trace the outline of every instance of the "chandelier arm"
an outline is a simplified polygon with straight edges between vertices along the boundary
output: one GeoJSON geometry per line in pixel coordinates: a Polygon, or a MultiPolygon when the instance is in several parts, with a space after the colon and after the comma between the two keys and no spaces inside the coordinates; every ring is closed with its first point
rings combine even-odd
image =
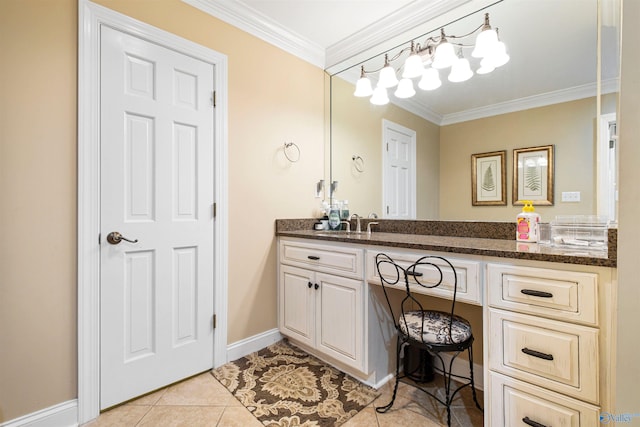
{"type": "Polygon", "coordinates": [[[447,39],[452,38],[452,39],[469,37],[471,35],[475,33],[479,30],[484,27],[484,24],[482,24],[470,32],[466,34],[462,35],[446,35],[446,37],[447,39]]]}

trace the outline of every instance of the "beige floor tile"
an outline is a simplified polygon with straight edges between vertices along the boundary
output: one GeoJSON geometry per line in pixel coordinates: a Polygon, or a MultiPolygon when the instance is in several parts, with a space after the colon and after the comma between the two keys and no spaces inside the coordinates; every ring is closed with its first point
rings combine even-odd
{"type": "Polygon", "coordinates": [[[441,427],[441,424],[438,423],[429,418],[416,413],[407,409],[393,409],[384,414],[377,414],[378,426],[381,427],[413,427],[417,426],[426,427],[441,427]]]}
{"type": "Polygon", "coordinates": [[[216,427],[225,409],[226,408],[218,406],[154,406],[146,415],[137,426],[158,427],[216,427]]]}
{"type": "Polygon", "coordinates": [[[218,427],[261,427],[262,423],[255,418],[244,406],[230,406],[225,408],[224,412],[218,424],[218,427]]]}
{"type": "Polygon", "coordinates": [[[95,420],[83,425],[89,427],[128,427],[136,426],[137,424],[152,408],[151,406],[135,406],[123,405],[107,411],[103,413],[95,420]]]}
{"type": "Polygon", "coordinates": [[[221,384],[208,372],[206,372],[177,384],[168,387],[166,391],[160,398],[156,404],[159,405],[175,405],[179,406],[190,405],[202,405],[225,406],[229,403],[231,399],[235,399],[227,389],[221,384]]]}
{"type": "Polygon", "coordinates": [[[482,412],[474,406],[466,408],[458,407],[452,409],[453,415],[460,425],[462,427],[483,427],[484,417],[483,412],[482,412]]]}
{"type": "Polygon", "coordinates": [[[150,393],[131,401],[127,403],[127,405],[148,406],[152,406],[158,402],[162,395],[166,392],[167,388],[163,388],[163,389],[150,393]]]}
{"type": "Polygon", "coordinates": [[[375,409],[372,407],[366,407],[357,414],[341,426],[344,427],[377,427],[378,425],[375,409]]]}

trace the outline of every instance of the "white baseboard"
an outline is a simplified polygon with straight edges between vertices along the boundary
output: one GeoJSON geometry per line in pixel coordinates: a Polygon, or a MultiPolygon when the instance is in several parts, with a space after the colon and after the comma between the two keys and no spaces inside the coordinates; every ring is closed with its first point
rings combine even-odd
{"type": "MultiPolygon", "coordinates": [[[[77,399],[73,399],[14,419],[0,424],[0,427],[78,427],[78,404],[77,399]]],[[[274,329],[231,344],[227,346],[227,361],[233,361],[264,348],[284,338],[277,329],[274,329]]]]}
{"type": "Polygon", "coordinates": [[[227,346],[227,362],[234,361],[254,352],[262,349],[284,338],[280,333],[278,329],[273,329],[253,336],[233,343],[227,346]]]}
{"type": "Polygon", "coordinates": [[[0,424],[0,427],[74,427],[78,426],[78,410],[77,399],[73,399],[20,417],[0,424]]]}

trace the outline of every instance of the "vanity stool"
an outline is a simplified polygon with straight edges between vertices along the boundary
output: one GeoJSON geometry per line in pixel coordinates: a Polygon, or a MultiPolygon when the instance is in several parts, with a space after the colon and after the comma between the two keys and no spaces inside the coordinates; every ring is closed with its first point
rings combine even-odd
{"type": "MultiPolygon", "coordinates": [[[[428,394],[445,406],[447,410],[447,425],[451,427],[451,404],[456,394],[465,387],[470,386],[476,407],[482,411],[476,395],[473,373],[473,363],[472,344],[474,340],[470,324],[467,320],[454,314],[457,288],[457,274],[452,264],[441,256],[424,256],[406,268],[401,266],[385,253],[378,253],[375,258],[376,266],[397,333],[396,378],[392,398],[387,405],[375,408],[378,413],[385,413],[393,406],[397,393],[399,380],[408,377],[412,373],[400,372],[400,356],[404,348],[410,346],[424,350],[434,356],[433,370],[443,375],[445,398],[440,398],[428,390],[417,385],[419,389],[428,394]],[[422,305],[412,294],[409,284],[426,288],[436,288],[443,283],[443,269],[449,269],[453,274],[453,297],[450,312],[425,310],[422,305]],[[460,376],[452,374],[451,370],[454,361],[465,349],[468,353],[470,376],[460,376]],[[404,295],[400,307],[400,312],[396,314],[387,293],[392,289],[403,291],[404,295]],[[423,278],[427,271],[435,272],[436,280],[423,278]],[[461,385],[452,390],[452,377],[462,381],[461,385]],[[440,353],[451,353],[451,359],[447,364],[440,353]]],[[[433,279],[433,274],[427,275],[433,279]]]]}

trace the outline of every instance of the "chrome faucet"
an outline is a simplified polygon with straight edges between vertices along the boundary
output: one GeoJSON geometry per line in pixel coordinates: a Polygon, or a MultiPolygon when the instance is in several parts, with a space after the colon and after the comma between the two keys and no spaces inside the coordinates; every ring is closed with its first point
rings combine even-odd
{"type": "Polygon", "coordinates": [[[360,220],[361,218],[359,215],[355,214],[353,214],[350,219],[352,220],[355,216],[356,222],[356,233],[360,233],[362,232],[361,228],[361,224],[360,220]]]}
{"type": "Polygon", "coordinates": [[[346,232],[349,233],[351,232],[350,226],[350,222],[345,220],[343,220],[342,219],[341,224],[346,224],[346,232]]]}
{"type": "Polygon", "coordinates": [[[370,235],[372,232],[371,226],[374,225],[379,225],[379,222],[369,222],[367,225],[367,233],[370,235]]]}
{"type": "Polygon", "coordinates": [[[375,212],[371,212],[370,214],[369,212],[368,218],[372,219],[370,218],[377,219],[378,217],[378,216],[375,212]]]}

